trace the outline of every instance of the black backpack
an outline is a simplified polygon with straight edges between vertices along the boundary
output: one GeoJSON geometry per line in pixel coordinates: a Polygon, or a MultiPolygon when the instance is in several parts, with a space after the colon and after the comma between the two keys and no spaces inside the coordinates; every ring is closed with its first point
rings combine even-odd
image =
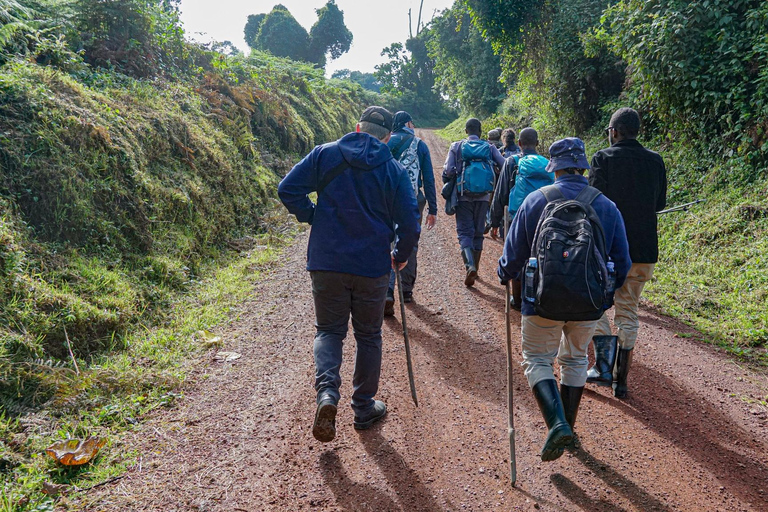
{"type": "MultiPolygon", "coordinates": [[[[607,255],[604,231],[601,223],[591,204],[602,192],[590,186],[585,187],[574,200],[566,200],[556,185],[540,188],[548,202],[540,216],[533,242],[531,257],[537,259],[537,267],[533,277],[535,294],[534,307],[537,315],[548,319],[562,321],[582,321],[599,319],[612,300],[612,294],[608,293],[607,255]]],[[[527,289],[526,295],[531,295],[527,289]]]]}

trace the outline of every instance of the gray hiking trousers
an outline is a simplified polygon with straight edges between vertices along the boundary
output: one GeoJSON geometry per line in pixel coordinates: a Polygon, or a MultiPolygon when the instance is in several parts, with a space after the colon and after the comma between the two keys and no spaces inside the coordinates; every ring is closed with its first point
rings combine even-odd
{"type": "MultiPolygon", "coordinates": [[[[414,247],[405,267],[401,271],[401,279],[403,292],[412,292],[415,285],[417,274],[417,262],[418,242],[414,247]]],[[[388,288],[390,297],[394,297],[394,292],[396,281],[395,271],[391,270],[390,275],[388,288]]],[[[419,213],[418,222],[420,226],[423,218],[423,213],[426,203],[426,198],[418,202],[419,213]]]]}
{"type": "Polygon", "coordinates": [[[341,383],[340,373],[343,343],[347,333],[350,314],[356,343],[356,353],[353,377],[352,407],[357,417],[366,417],[374,406],[374,397],[378,390],[381,366],[383,309],[387,291],[388,275],[372,278],[328,271],[312,271],[311,276],[316,318],[316,335],[314,341],[314,354],[316,370],[315,385],[318,397],[323,393],[329,394],[338,402],[340,398],[339,390],[341,383]]]}

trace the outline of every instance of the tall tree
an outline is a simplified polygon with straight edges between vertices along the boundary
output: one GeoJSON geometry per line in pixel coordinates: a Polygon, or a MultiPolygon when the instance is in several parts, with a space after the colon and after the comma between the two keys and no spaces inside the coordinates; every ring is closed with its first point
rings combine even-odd
{"type": "Polygon", "coordinates": [[[272,11],[265,16],[260,26],[256,39],[256,48],[268,51],[274,55],[307,62],[311,61],[309,54],[309,36],[306,30],[302,27],[284,5],[278,4],[273,7],[272,11]]]}
{"type": "Polygon", "coordinates": [[[309,54],[312,61],[324,67],[326,60],[326,55],[330,54],[331,60],[337,59],[350,49],[353,38],[352,34],[345,25],[343,12],[339,9],[334,0],[330,0],[321,8],[316,10],[318,19],[311,29],[309,54]]]}
{"type": "Polygon", "coordinates": [[[436,64],[435,71],[435,82],[440,92],[453,100],[456,105],[466,112],[484,116],[494,113],[505,95],[505,87],[500,83],[501,61],[499,56],[495,54],[490,41],[472,24],[469,12],[461,0],[458,0],[451,9],[446,11],[432,22],[430,28],[432,35],[428,42],[429,51],[436,64]]]}
{"type": "Polygon", "coordinates": [[[266,13],[259,13],[261,14],[249,15],[244,29],[244,38],[249,47],[254,48],[258,48],[257,39],[259,31],[266,16],[266,13]]]}

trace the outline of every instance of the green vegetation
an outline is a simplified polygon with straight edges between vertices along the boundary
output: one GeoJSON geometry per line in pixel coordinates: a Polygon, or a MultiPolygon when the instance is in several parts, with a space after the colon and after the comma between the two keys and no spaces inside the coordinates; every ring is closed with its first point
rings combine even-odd
{"type": "MultiPolygon", "coordinates": [[[[539,130],[543,151],[559,137],[576,135],[584,138],[590,153],[608,145],[603,132],[612,112],[620,106],[633,106],[645,120],[641,142],[665,156],[670,180],[668,202],[670,206],[703,198],[707,200],[688,211],[660,216],[661,255],[654,278],[644,296],[662,311],[682,319],[701,330],[707,340],[755,362],[768,362],[768,300],[765,293],[768,262],[765,258],[768,202],[768,94],[766,74],[768,55],[768,7],[765,2],[706,0],[687,2],[672,0],[602,2],[595,0],[549,0],[541,2],[458,0],[452,10],[467,9],[474,25],[492,45],[504,65],[498,79],[506,85],[506,97],[492,113],[468,100],[459,101],[464,116],[441,132],[446,139],[462,138],[464,121],[470,114],[484,117],[484,128],[533,126],[539,130]]],[[[487,90],[471,86],[471,81],[454,72],[452,78],[460,81],[451,97],[473,96],[478,103],[487,90]]],[[[453,50],[454,59],[463,56],[453,50]]]]}
{"type": "Polygon", "coordinates": [[[352,34],[344,24],[343,12],[339,9],[334,0],[329,0],[323,7],[317,10],[318,19],[311,29],[309,33],[300,25],[286,7],[281,4],[276,5],[270,13],[264,14],[250,15],[244,29],[245,40],[251,48],[270,52],[274,55],[286,57],[294,60],[314,63],[324,68],[326,62],[326,55],[330,53],[331,59],[337,59],[349,50],[353,39],[352,34]]]}
{"type": "Polygon", "coordinates": [[[0,0],[0,510],[48,510],[51,500],[40,493],[43,481],[85,488],[119,472],[124,459],[108,452],[84,468],[63,470],[41,453],[44,446],[65,436],[112,435],[135,424],[149,410],[172,403],[185,379],[189,359],[210,348],[193,332],[213,329],[229,318],[229,311],[250,291],[244,284],[256,279],[292,232],[276,209],[275,186],[299,155],[352,129],[363,104],[372,98],[357,85],[324,79],[322,69],[255,51],[249,56],[228,57],[184,41],[174,2],[135,0],[19,3],[0,0]]]}

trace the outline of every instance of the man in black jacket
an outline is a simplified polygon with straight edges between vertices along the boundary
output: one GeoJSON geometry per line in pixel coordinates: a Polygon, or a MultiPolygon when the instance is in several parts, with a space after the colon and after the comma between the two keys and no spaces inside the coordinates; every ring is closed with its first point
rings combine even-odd
{"type": "Polygon", "coordinates": [[[658,259],[657,212],[665,208],[667,182],[666,171],[663,159],[658,153],[645,149],[636,139],[640,128],[640,118],[637,112],[630,108],[621,108],[614,113],[607,129],[611,146],[596,153],[592,161],[592,169],[589,175],[589,184],[600,190],[616,204],[624,219],[632,265],[625,282],[615,293],[615,313],[614,322],[619,336],[613,336],[608,318],[604,315],[598,323],[593,340],[595,346],[596,364],[589,372],[587,381],[606,386],[613,384],[615,398],[624,398],[627,394],[627,379],[639,326],[637,312],[640,296],[645,283],[652,277],[654,266],[658,259]]]}

